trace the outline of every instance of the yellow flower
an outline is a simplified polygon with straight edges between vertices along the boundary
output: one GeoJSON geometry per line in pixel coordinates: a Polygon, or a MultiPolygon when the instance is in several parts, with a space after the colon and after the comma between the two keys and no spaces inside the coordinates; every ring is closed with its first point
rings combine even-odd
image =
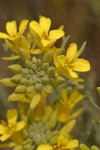
{"type": "Polygon", "coordinates": [[[16,133],[24,128],[26,124],[25,121],[21,121],[17,122],[18,114],[17,115],[17,110],[15,109],[11,109],[7,111],[7,116],[8,126],[1,124],[0,125],[0,133],[1,137],[0,135],[0,141],[2,141],[2,142],[7,140],[8,138],[12,137],[13,138],[16,134],[16,133]]]}
{"type": "Polygon", "coordinates": [[[0,38],[5,39],[11,40],[11,41],[15,40],[24,33],[25,30],[28,22],[28,20],[22,20],[19,27],[19,31],[17,31],[17,25],[15,20],[14,20],[10,22],[7,22],[6,27],[7,32],[8,34],[0,32],[0,38]]]}
{"type": "Polygon", "coordinates": [[[64,30],[63,32],[60,28],[56,30],[54,30],[48,31],[50,30],[51,22],[50,18],[47,18],[42,16],[41,18],[40,16],[39,23],[35,21],[31,21],[30,24],[30,29],[33,35],[36,39],[36,40],[40,46],[41,44],[43,48],[44,47],[50,46],[56,42],[56,40],[64,36],[64,30]]]}
{"type": "Polygon", "coordinates": [[[71,121],[63,127],[60,131],[60,133],[57,138],[57,143],[54,145],[46,144],[42,144],[39,146],[38,146],[37,150],[68,150],[66,149],[70,150],[69,149],[77,148],[79,144],[78,140],[76,139],[72,139],[72,138],[69,133],[70,133],[75,125],[76,121],[74,120],[71,121]]]}
{"type": "Polygon", "coordinates": [[[76,117],[82,112],[82,108],[81,108],[77,111],[73,113],[72,112],[73,109],[77,104],[78,103],[83,99],[83,95],[81,94],[77,91],[76,90],[74,91],[68,96],[68,94],[66,90],[67,89],[63,89],[62,91],[61,89],[61,96],[62,96],[59,102],[57,102],[57,108],[56,106],[58,116],[58,120],[61,122],[65,122],[69,120],[70,119],[72,119],[76,117]]]}
{"type": "Polygon", "coordinates": [[[75,148],[79,147],[78,146],[78,140],[76,139],[71,139],[70,135],[59,135],[57,139],[57,144],[52,146],[48,144],[42,144],[39,146],[38,146],[37,150],[67,150],[75,148]]]}
{"type": "Polygon", "coordinates": [[[20,45],[20,39],[24,32],[27,26],[28,22],[28,20],[22,20],[19,27],[19,31],[17,31],[17,25],[15,20],[14,20],[10,22],[7,22],[6,26],[6,30],[8,34],[0,32],[0,37],[1,39],[5,39],[7,45],[11,48],[17,53],[18,53],[20,45]]]}
{"type": "Polygon", "coordinates": [[[81,54],[81,50],[77,51],[77,45],[74,43],[72,43],[69,47],[66,53],[66,56],[62,55],[58,56],[55,57],[54,60],[56,66],[59,72],[63,74],[65,76],[69,78],[77,81],[82,81],[80,82],[84,81],[83,79],[79,78],[77,73],[75,72],[85,72],[90,70],[90,65],[89,61],[86,60],[81,58],[76,58],[81,54]]]}

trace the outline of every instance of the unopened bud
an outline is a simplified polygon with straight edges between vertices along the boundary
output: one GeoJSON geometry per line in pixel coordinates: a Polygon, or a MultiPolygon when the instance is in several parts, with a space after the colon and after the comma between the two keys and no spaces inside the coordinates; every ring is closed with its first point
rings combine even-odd
{"type": "Polygon", "coordinates": [[[34,86],[28,86],[26,92],[28,94],[33,92],[34,90],[34,86]]]}
{"type": "Polygon", "coordinates": [[[17,83],[19,83],[22,78],[22,75],[21,74],[17,74],[15,75],[10,79],[14,82],[17,83]]]}
{"type": "Polygon", "coordinates": [[[32,62],[28,60],[26,60],[25,63],[26,68],[27,68],[31,69],[32,67],[32,62]]]}
{"type": "Polygon", "coordinates": [[[28,51],[29,50],[26,50],[22,48],[20,50],[20,55],[23,61],[24,60],[25,61],[26,60],[30,60],[30,55],[28,51]]]}
{"type": "Polygon", "coordinates": [[[53,52],[49,51],[45,53],[43,57],[43,61],[49,63],[51,63],[52,59],[52,53],[53,52]]]}
{"type": "Polygon", "coordinates": [[[10,79],[12,78],[5,78],[0,80],[0,84],[1,84],[8,87],[15,87],[17,85],[10,79]]]}
{"type": "Polygon", "coordinates": [[[40,83],[36,83],[35,88],[37,91],[41,90],[42,86],[42,84],[40,83]]]}
{"type": "Polygon", "coordinates": [[[42,61],[39,59],[38,59],[35,64],[38,66],[36,67],[38,67],[42,65],[42,61]]]}
{"type": "Polygon", "coordinates": [[[27,88],[26,86],[22,85],[18,85],[15,90],[16,93],[25,93],[27,88]]]}
{"type": "Polygon", "coordinates": [[[46,76],[43,76],[42,80],[44,84],[45,84],[49,82],[49,78],[48,75],[44,75],[46,76]]]}
{"type": "Polygon", "coordinates": [[[17,64],[14,64],[7,67],[12,71],[16,73],[18,73],[22,70],[22,66],[17,64]]]}

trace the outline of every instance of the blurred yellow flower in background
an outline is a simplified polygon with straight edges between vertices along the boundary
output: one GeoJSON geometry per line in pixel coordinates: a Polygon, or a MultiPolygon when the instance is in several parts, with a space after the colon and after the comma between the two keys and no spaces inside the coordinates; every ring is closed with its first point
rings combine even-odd
{"type": "Polygon", "coordinates": [[[76,148],[79,146],[79,143],[77,139],[72,139],[72,138],[69,134],[72,130],[75,125],[76,121],[74,120],[71,121],[63,127],[60,131],[60,133],[57,138],[57,143],[56,144],[52,146],[48,144],[42,144],[39,146],[38,146],[37,150],[64,150],[76,148]]]}
{"type": "Polygon", "coordinates": [[[77,104],[78,103],[83,99],[83,95],[81,94],[77,91],[75,91],[77,90],[73,91],[69,96],[67,91],[66,89],[62,89],[61,92],[61,98],[59,102],[58,101],[56,107],[57,111],[58,121],[63,122],[63,123],[71,119],[75,118],[81,113],[83,109],[81,108],[76,111],[73,113],[72,112],[73,109],[77,104]]]}

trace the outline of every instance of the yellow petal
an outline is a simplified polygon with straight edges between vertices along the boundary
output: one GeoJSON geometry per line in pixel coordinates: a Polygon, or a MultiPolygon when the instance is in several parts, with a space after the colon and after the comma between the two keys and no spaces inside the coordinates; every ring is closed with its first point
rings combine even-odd
{"type": "Polygon", "coordinates": [[[78,140],[74,139],[74,140],[69,141],[67,145],[66,143],[65,149],[68,149],[77,148],[79,143],[78,140]]]}
{"type": "Polygon", "coordinates": [[[70,77],[74,78],[78,78],[77,72],[76,74],[73,70],[72,70],[68,68],[67,69],[68,72],[70,77]]]}
{"type": "Polygon", "coordinates": [[[40,24],[40,25],[45,33],[48,33],[49,30],[51,25],[51,20],[49,18],[41,17],[40,18],[39,22],[40,24]]]}
{"type": "Polygon", "coordinates": [[[74,119],[80,115],[83,111],[83,108],[78,109],[76,112],[75,112],[66,118],[66,122],[67,121],[74,119]]]}
{"type": "Polygon", "coordinates": [[[45,113],[46,105],[46,98],[47,94],[44,92],[41,93],[41,98],[38,104],[34,110],[34,112],[35,118],[39,119],[42,118],[45,113]]]}
{"type": "Polygon", "coordinates": [[[5,39],[13,40],[12,39],[9,35],[8,35],[4,33],[0,32],[0,38],[5,39]]]}
{"type": "Polygon", "coordinates": [[[24,32],[27,26],[28,22],[28,20],[22,20],[19,27],[19,33],[22,35],[24,32]]]}
{"type": "Polygon", "coordinates": [[[38,104],[41,98],[41,95],[39,94],[35,94],[37,95],[34,95],[30,104],[30,108],[33,110],[38,104]]]}
{"type": "Polygon", "coordinates": [[[2,134],[4,135],[0,136],[0,140],[3,142],[7,140],[7,138],[8,140],[11,135],[12,134],[10,134],[2,134]]]}
{"type": "Polygon", "coordinates": [[[8,22],[7,21],[6,28],[6,29],[8,33],[11,37],[15,37],[17,34],[17,27],[15,19],[14,21],[8,22]]]}
{"type": "Polygon", "coordinates": [[[51,31],[50,31],[48,39],[49,39],[53,41],[58,39],[64,36],[64,31],[60,30],[53,30],[51,31]]]}
{"type": "Polygon", "coordinates": [[[1,123],[0,126],[0,134],[4,134],[6,131],[6,127],[4,127],[1,123]]]}
{"type": "Polygon", "coordinates": [[[38,146],[37,150],[53,150],[53,147],[51,145],[47,144],[40,144],[42,145],[38,146]]]}
{"type": "Polygon", "coordinates": [[[62,101],[64,105],[68,99],[68,94],[66,89],[62,89],[61,92],[61,94],[63,101],[62,101]]]}
{"type": "Polygon", "coordinates": [[[77,45],[74,43],[72,43],[67,50],[66,54],[66,58],[69,62],[70,61],[74,58],[77,51],[77,45]]]}
{"type": "MultiPolygon", "coordinates": [[[[69,72],[68,67],[67,69],[61,66],[60,67],[57,61],[55,61],[57,68],[58,73],[59,72],[70,79],[78,82],[84,82],[84,79],[77,77],[76,78],[71,76],[71,74],[69,72]]],[[[76,77],[76,74],[78,76],[74,71],[76,77]]]]}
{"type": "Polygon", "coordinates": [[[30,23],[30,27],[33,31],[34,32],[39,35],[42,36],[43,30],[39,23],[38,23],[35,21],[31,21],[30,23]]]}
{"type": "Polygon", "coordinates": [[[11,124],[16,124],[17,116],[18,118],[17,110],[15,109],[11,109],[7,111],[7,118],[9,126],[11,124]]]}
{"type": "Polygon", "coordinates": [[[60,131],[61,135],[62,134],[68,133],[67,134],[71,132],[74,127],[76,123],[76,120],[73,120],[71,121],[64,126],[60,131]]]}
{"type": "Polygon", "coordinates": [[[76,59],[73,64],[74,67],[73,68],[74,71],[85,72],[90,70],[90,65],[89,61],[82,59],[76,59]]]}
{"type": "Polygon", "coordinates": [[[26,123],[25,121],[21,121],[17,123],[16,126],[16,127],[15,131],[19,131],[25,127],[26,123]]]}
{"type": "Polygon", "coordinates": [[[71,106],[72,108],[79,102],[83,99],[83,95],[81,94],[77,91],[73,91],[70,96],[69,99],[70,103],[71,101],[71,106]]]}
{"type": "Polygon", "coordinates": [[[44,52],[42,49],[33,49],[28,51],[30,52],[28,53],[33,54],[40,54],[44,52]]]}

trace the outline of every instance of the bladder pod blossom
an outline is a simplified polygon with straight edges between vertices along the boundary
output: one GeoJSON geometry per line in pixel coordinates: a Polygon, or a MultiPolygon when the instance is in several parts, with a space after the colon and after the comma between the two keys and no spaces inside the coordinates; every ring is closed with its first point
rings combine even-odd
{"type": "MultiPolygon", "coordinates": [[[[82,52],[83,52],[84,44],[82,49],[77,50],[77,43],[71,43],[64,56],[64,46],[66,42],[64,39],[69,39],[64,37],[63,40],[62,46],[56,47],[56,41],[64,36],[64,32],[62,26],[55,30],[50,30],[51,24],[51,19],[41,16],[39,19],[39,23],[34,20],[30,21],[28,27],[28,20],[22,20],[22,21],[19,27],[19,31],[17,31],[16,21],[7,22],[6,26],[7,34],[0,32],[0,38],[4,39],[3,44],[5,44],[6,50],[10,57],[3,57],[4,60],[17,60],[7,67],[13,73],[5,78],[0,79],[0,84],[9,87],[13,87],[12,92],[8,96],[8,102],[12,102],[16,103],[15,108],[7,110],[7,124],[5,121],[1,121],[0,126],[0,148],[5,148],[12,147],[13,150],[73,150],[77,149],[81,150],[90,149],[81,142],[82,136],[78,130],[77,121],[78,116],[84,111],[84,106],[81,101],[86,98],[85,89],[85,85],[82,83],[77,83],[84,80],[79,77],[78,72],[86,72],[90,70],[90,65],[89,61],[79,57],[82,52]],[[27,30],[25,30],[27,26],[27,30]]],[[[91,149],[98,150],[97,146],[92,146],[91,149]]]]}

